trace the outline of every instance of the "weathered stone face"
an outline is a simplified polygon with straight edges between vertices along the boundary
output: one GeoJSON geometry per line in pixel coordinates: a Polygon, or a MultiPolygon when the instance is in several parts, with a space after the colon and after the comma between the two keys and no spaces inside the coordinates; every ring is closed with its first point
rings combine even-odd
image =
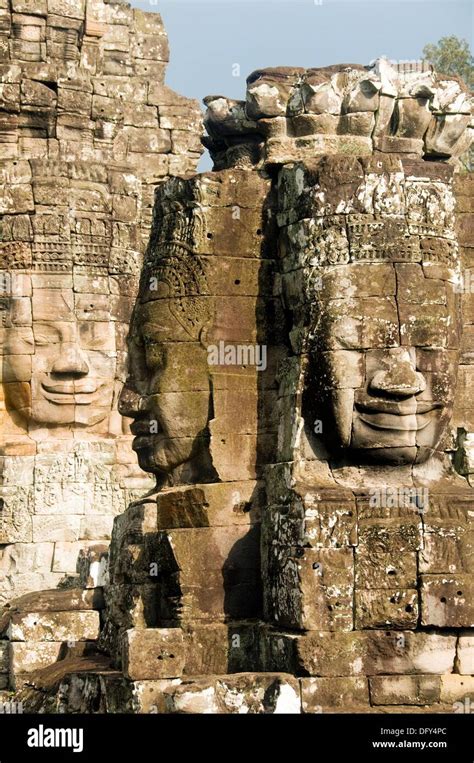
{"type": "MultiPolygon", "coordinates": [[[[370,458],[388,463],[422,462],[436,448],[452,413],[459,352],[454,343],[448,348],[446,334],[457,320],[456,310],[450,316],[445,306],[438,315],[426,315],[426,306],[433,286],[439,286],[440,295],[448,289],[454,298],[451,285],[445,282],[425,279],[422,274],[417,292],[421,304],[401,304],[401,309],[396,311],[401,289],[391,298],[373,296],[369,299],[352,298],[339,305],[335,316],[332,301],[319,297],[318,304],[321,318],[317,329],[320,337],[314,355],[310,355],[309,375],[303,414],[311,411],[312,395],[318,402],[315,412],[323,422],[323,431],[334,432],[333,445],[351,450],[354,458],[370,458]],[[404,344],[411,339],[420,344],[404,344]],[[374,334],[368,340],[365,332],[374,334]]],[[[370,280],[370,265],[359,267],[370,280]]]]}
{"type": "Polygon", "coordinates": [[[455,288],[459,278],[458,248],[450,215],[454,205],[451,187],[442,168],[435,179],[423,178],[423,166],[405,168],[400,162],[363,163],[329,157],[310,169],[287,169],[281,182],[282,222],[292,197],[301,218],[283,228],[282,254],[287,301],[294,314],[293,339],[296,351],[306,357],[307,367],[302,412],[309,433],[317,430],[315,422],[321,422],[322,438],[334,451],[344,450],[355,460],[400,464],[425,461],[437,447],[452,413],[460,346],[460,300],[455,288]],[[419,179],[407,176],[418,170],[419,179]]]}
{"type": "MultiPolygon", "coordinates": [[[[18,411],[29,422],[50,426],[76,425],[80,427],[93,427],[111,415],[114,391],[117,381],[117,347],[115,323],[109,320],[98,321],[84,320],[84,303],[93,292],[96,280],[92,275],[83,277],[83,285],[91,294],[77,295],[72,288],[47,289],[50,279],[45,273],[34,277],[33,320],[31,327],[31,355],[22,355],[23,339],[16,325],[6,328],[5,345],[9,354],[5,357],[4,371],[8,401],[14,411],[18,411]],[[53,320],[55,314],[63,316],[65,320],[53,320]]],[[[25,276],[22,282],[31,281],[31,276],[25,276]]],[[[107,283],[109,277],[103,276],[107,283]]]]}
{"type": "MultiPolygon", "coordinates": [[[[115,391],[121,377],[125,347],[123,335],[131,309],[131,299],[137,288],[140,258],[141,190],[139,179],[126,171],[85,162],[31,161],[30,180],[36,202],[29,215],[9,215],[4,217],[4,242],[0,250],[0,261],[6,288],[2,379],[10,415],[19,414],[24,426],[72,426],[93,428],[111,416],[115,391]],[[126,198],[128,205],[128,224],[121,223],[121,209],[126,198]],[[58,199],[54,196],[57,182],[60,188],[58,199]]],[[[101,428],[102,434],[110,431],[106,422],[101,428]]]]}
{"type": "MultiPolygon", "coordinates": [[[[157,194],[153,229],[141,276],[138,298],[133,313],[128,341],[129,375],[120,398],[120,412],[134,420],[130,430],[135,436],[133,446],[142,468],[176,484],[236,477],[254,478],[257,463],[258,397],[257,372],[266,368],[259,354],[262,345],[256,342],[261,331],[263,344],[270,329],[266,311],[275,307],[271,295],[271,261],[259,261],[262,235],[266,219],[263,202],[270,183],[256,175],[250,178],[242,171],[211,175],[204,174],[188,180],[176,178],[163,185],[157,194]],[[269,282],[262,295],[260,267],[265,267],[269,282]],[[237,452],[243,456],[240,473],[236,458],[237,452]],[[239,193],[239,183],[247,193],[239,193]]],[[[261,408],[268,406],[269,394],[262,396],[261,408]]]]}
{"type": "Polygon", "coordinates": [[[186,331],[175,317],[176,302],[168,297],[149,301],[140,301],[133,314],[128,345],[131,374],[121,394],[120,409],[123,414],[133,419],[131,430],[135,436],[132,447],[136,451],[140,466],[147,471],[169,474],[177,467],[200,456],[207,447],[208,439],[206,431],[209,418],[210,387],[206,348],[186,331]]]}

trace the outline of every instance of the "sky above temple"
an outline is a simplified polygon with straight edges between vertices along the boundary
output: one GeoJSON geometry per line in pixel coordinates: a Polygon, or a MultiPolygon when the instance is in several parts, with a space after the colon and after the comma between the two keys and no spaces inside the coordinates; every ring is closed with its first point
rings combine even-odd
{"type": "MultiPolygon", "coordinates": [[[[366,64],[382,55],[394,60],[419,59],[426,43],[436,43],[442,36],[453,35],[467,39],[472,45],[473,31],[473,4],[467,0],[205,0],[131,0],[132,6],[161,13],[170,40],[171,58],[167,73],[166,83],[182,94],[201,100],[207,94],[220,94],[239,99],[244,98],[246,77],[253,70],[268,66],[287,65],[313,67],[345,62],[366,64]]],[[[200,169],[205,170],[211,167],[209,157],[202,157],[200,169]]]]}

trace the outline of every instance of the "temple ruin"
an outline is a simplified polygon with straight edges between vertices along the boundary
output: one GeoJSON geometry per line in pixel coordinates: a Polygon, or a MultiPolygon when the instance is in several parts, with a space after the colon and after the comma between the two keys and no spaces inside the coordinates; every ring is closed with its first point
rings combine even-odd
{"type": "Polygon", "coordinates": [[[24,15],[13,0],[4,168],[7,187],[2,249],[5,265],[3,385],[5,392],[1,561],[5,580],[0,625],[0,675],[32,712],[228,713],[447,712],[474,691],[472,473],[473,292],[468,287],[472,270],[472,176],[461,172],[458,159],[472,144],[472,97],[463,82],[432,70],[399,71],[383,58],[370,65],[261,69],[248,76],[245,101],[208,96],[203,142],[213,157],[214,171],[198,174],[200,119],[197,105],[171,93],[162,83],[167,52],[160,17],[93,0],[64,34],[51,0],[44,14],[24,15]],[[40,58],[49,48],[65,60],[53,65],[40,58]]]}

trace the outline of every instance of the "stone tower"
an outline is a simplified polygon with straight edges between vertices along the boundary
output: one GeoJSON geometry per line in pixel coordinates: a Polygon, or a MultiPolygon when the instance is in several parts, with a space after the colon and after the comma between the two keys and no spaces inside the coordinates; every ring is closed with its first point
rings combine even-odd
{"type": "MultiPolygon", "coordinates": [[[[458,448],[470,426],[464,379],[469,378],[470,294],[465,295],[463,278],[471,265],[468,232],[471,219],[464,201],[471,181],[455,174],[457,158],[470,146],[472,101],[462,82],[437,75],[433,70],[398,72],[383,59],[368,67],[342,64],[321,69],[282,68],[258,70],[248,77],[246,101],[207,97],[206,143],[215,161],[215,172],[170,180],[159,187],[128,338],[129,370],[118,408],[129,419],[140,466],[155,477],[155,490],[133,501],[114,522],[99,653],[56,665],[30,679],[29,706],[72,712],[306,712],[448,710],[472,688],[472,516],[473,494],[458,448]]],[[[7,618],[18,642],[29,638],[28,620],[20,607],[7,618]]],[[[52,626],[38,614],[44,634],[52,626]]]]}

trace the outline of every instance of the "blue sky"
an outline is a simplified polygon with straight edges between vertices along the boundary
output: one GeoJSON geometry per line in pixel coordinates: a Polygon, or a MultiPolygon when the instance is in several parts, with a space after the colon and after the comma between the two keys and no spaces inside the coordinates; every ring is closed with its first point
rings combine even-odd
{"type": "MultiPolygon", "coordinates": [[[[131,0],[132,6],[161,13],[170,40],[171,56],[166,83],[182,94],[201,100],[207,94],[220,94],[239,99],[245,98],[245,79],[250,72],[258,68],[277,65],[320,66],[343,62],[365,64],[382,54],[396,60],[420,58],[424,44],[438,41],[442,36],[454,34],[469,41],[472,49],[473,27],[473,4],[467,0],[205,0],[131,0]],[[235,76],[236,64],[240,65],[240,76],[235,76]]],[[[208,169],[209,163],[204,159],[199,169],[208,169]]]]}

